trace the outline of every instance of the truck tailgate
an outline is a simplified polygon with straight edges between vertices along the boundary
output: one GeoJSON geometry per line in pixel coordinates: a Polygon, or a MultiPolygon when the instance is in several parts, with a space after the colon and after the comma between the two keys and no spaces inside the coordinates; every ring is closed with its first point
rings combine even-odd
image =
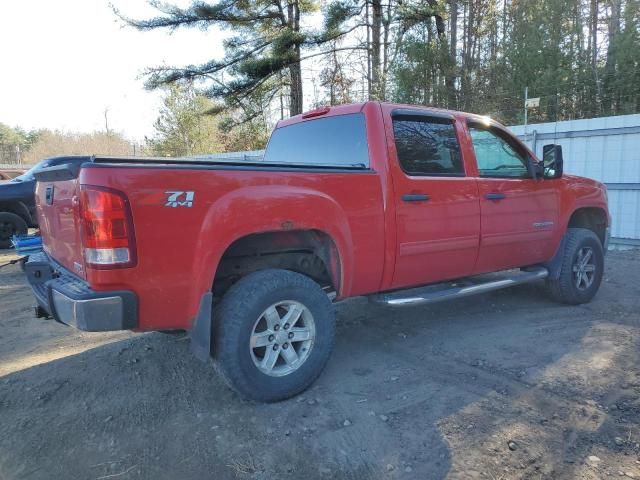
{"type": "Polygon", "coordinates": [[[39,181],[36,188],[36,203],[39,224],[45,252],[64,267],[82,278],[86,278],[84,262],[82,251],[79,217],[78,213],[79,179],[75,179],[52,181],[39,181]]]}

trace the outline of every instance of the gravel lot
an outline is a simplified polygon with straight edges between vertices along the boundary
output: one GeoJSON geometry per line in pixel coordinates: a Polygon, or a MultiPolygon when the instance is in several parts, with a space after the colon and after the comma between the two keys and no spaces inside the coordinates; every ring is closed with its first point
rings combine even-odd
{"type": "MultiPolygon", "coordinates": [[[[640,478],[640,251],[610,253],[603,286],[593,303],[575,308],[549,302],[537,286],[525,286],[450,303],[400,310],[370,305],[363,298],[340,303],[337,346],[326,370],[312,389],[289,401],[268,405],[245,402],[228,390],[210,366],[191,357],[186,337],[158,334],[88,334],[32,316],[32,296],[18,267],[0,269],[0,479],[272,479],[276,478],[379,479],[557,479],[640,478]]],[[[0,264],[12,257],[0,252],[0,264]]]]}

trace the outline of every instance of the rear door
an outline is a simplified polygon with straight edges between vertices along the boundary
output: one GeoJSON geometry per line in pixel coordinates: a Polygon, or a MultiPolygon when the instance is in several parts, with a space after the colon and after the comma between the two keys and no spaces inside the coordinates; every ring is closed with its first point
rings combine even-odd
{"type": "Polygon", "coordinates": [[[554,233],[558,226],[558,199],[557,192],[549,182],[533,178],[528,164],[530,157],[526,149],[506,131],[494,125],[470,122],[468,126],[477,166],[481,213],[481,238],[479,255],[475,273],[479,273],[529,265],[548,260],[553,253],[553,243],[554,233]]]}
{"type": "Polygon", "coordinates": [[[454,117],[448,114],[417,110],[398,109],[393,111],[391,117],[393,128],[387,130],[393,136],[388,140],[390,169],[392,175],[396,206],[397,246],[395,268],[392,284],[393,288],[417,285],[466,276],[473,270],[478,252],[480,225],[480,215],[476,180],[466,176],[466,170],[457,135],[454,117]]]}

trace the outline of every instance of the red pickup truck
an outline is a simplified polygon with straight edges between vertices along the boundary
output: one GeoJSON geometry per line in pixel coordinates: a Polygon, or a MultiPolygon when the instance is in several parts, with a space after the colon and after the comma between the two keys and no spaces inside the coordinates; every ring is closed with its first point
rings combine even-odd
{"type": "Polygon", "coordinates": [[[45,252],[31,257],[24,267],[39,305],[37,313],[84,330],[189,330],[193,352],[201,359],[212,359],[231,387],[243,395],[261,401],[277,401],[304,391],[321,372],[333,347],[335,327],[333,301],[366,294],[373,301],[396,306],[422,304],[544,279],[553,298],[571,305],[590,301],[600,286],[610,223],[605,185],[588,179],[563,174],[561,146],[547,144],[542,162],[503,126],[484,116],[421,107],[369,102],[317,109],[278,123],[261,162],[215,162],[193,159],[91,158],[39,171],[36,203],[45,252]]]}

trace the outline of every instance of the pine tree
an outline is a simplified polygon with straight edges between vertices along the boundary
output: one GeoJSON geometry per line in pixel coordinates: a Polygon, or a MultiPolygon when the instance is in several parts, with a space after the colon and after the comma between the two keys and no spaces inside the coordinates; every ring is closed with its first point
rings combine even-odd
{"type": "Polygon", "coordinates": [[[311,32],[305,31],[301,25],[301,16],[318,9],[315,0],[221,0],[210,3],[198,0],[193,0],[189,7],[183,8],[156,0],[149,2],[160,14],[153,18],[142,20],[129,18],[116,10],[116,14],[128,24],[142,31],[161,29],[194,28],[206,29],[215,26],[234,30],[233,35],[224,42],[225,54],[223,60],[213,60],[203,64],[180,67],[153,67],[146,70],[148,88],[153,89],[183,81],[200,81],[207,87],[202,91],[209,97],[220,101],[216,111],[226,108],[241,110],[244,114],[243,120],[249,120],[261,114],[254,106],[256,96],[274,98],[282,88],[288,87],[290,115],[302,113],[303,103],[303,89],[301,69],[301,49],[306,45],[314,45],[316,40],[311,32]]]}
{"type": "Polygon", "coordinates": [[[161,156],[189,156],[199,154],[220,152],[224,148],[218,134],[218,119],[211,115],[203,115],[204,112],[211,108],[211,100],[196,93],[191,85],[174,85],[165,87],[165,93],[158,117],[154,125],[155,134],[153,138],[146,140],[154,154],[161,156]]]}

